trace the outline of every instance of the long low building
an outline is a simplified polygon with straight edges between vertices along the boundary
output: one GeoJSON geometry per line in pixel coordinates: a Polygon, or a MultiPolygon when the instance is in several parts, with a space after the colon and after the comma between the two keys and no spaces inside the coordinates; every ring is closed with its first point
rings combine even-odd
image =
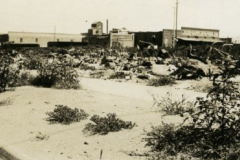
{"type": "Polygon", "coordinates": [[[219,33],[220,31],[216,29],[195,28],[190,27],[182,27],[181,30],[177,30],[177,33],[176,30],[168,29],[166,30],[165,28],[163,31],[163,46],[170,47],[174,47],[175,45],[176,37],[178,41],[177,43],[180,44],[193,44],[212,43],[216,42],[220,43],[224,43],[226,41],[221,40],[219,37],[219,33]]]}
{"type": "Polygon", "coordinates": [[[82,42],[82,35],[80,34],[72,34],[54,33],[47,33],[29,32],[8,32],[8,34],[6,34],[0,35],[0,43],[2,44],[7,42],[15,44],[37,44],[41,47],[48,47],[48,42],[82,42]]]}

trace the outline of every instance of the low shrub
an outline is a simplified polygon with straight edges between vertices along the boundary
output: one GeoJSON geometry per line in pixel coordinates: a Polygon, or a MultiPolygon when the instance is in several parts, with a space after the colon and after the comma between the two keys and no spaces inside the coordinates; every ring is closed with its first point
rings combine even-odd
{"type": "Polygon", "coordinates": [[[34,70],[38,68],[41,64],[41,63],[43,60],[43,58],[41,56],[37,55],[32,55],[30,56],[29,54],[28,56],[24,62],[24,64],[23,64],[26,68],[30,70],[34,70]]]}
{"type": "Polygon", "coordinates": [[[20,86],[23,86],[31,84],[32,81],[34,77],[28,72],[24,72],[20,74],[19,83],[20,86]]]}
{"type": "Polygon", "coordinates": [[[92,116],[90,120],[94,122],[95,124],[90,123],[86,124],[85,128],[84,129],[85,134],[86,132],[90,133],[90,135],[98,134],[103,135],[107,134],[110,132],[116,132],[121,130],[122,129],[132,129],[136,124],[129,121],[124,121],[120,119],[118,119],[115,113],[110,113],[109,115],[108,113],[106,117],[101,117],[97,115],[92,116]]]}
{"type": "Polygon", "coordinates": [[[46,62],[39,66],[38,71],[39,75],[34,79],[33,78],[32,84],[36,86],[50,87],[54,87],[58,89],[79,89],[80,87],[79,81],[78,78],[79,76],[77,72],[72,66],[68,64],[63,62],[64,63],[59,64],[55,62],[51,63],[46,62]]]}
{"type": "Polygon", "coordinates": [[[146,159],[149,160],[201,160],[199,159],[193,159],[191,158],[193,157],[184,155],[178,156],[172,156],[166,155],[163,151],[162,153],[154,154],[156,155],[152,155],[146,159]]]}
{"type": "Polygon", "coordinates": [[[191,126],[177,126],[173,124],[162,123],[162,125],[154,127],[152,125],[152,129],[151,131],[146,133],[147,138],[142,139],[146,142],[146,146],[150,147],[152,151],[156,151],[160,153],[162,152],[167,155],[170,156],[176,156],[178,153],[183,152],[189,154],[194,154],[198,153],[199,149],[200,148],[197,148],[198,144],[197,144],[199,139],[200,141],[202,137],[195,133],[202,131],[198,129],[195,129],[191,126]]]}
{"type": "Polygon", "coordinates": [[[81,88],[81,84],[80,86],[79,82],[72,83],[68,81],[56,81],[53,87],[57,89],[80,89],[81,88]]]}
{"type": "Polygon", "coordinates": [[[193,126],[177,126],[173,124],[168,124],[164,123],[160,126],[152,127],[151,131],[146,133],[147,137],[142,140],[146,142],[146,146],[151,148],[154,154],[152,155],[153,159],[159,160],[164,159],[203,159],[210,160],[208,159],[233,160],[240,158],[239,150],[240,144],[230,145],[229,144],[227,148],[223,146],[216,150],[216,144],[213,142],[218,139],[219,140],[218,136],[221,136],[221,133],[217,133],[200,128],[196,128],[193,126]],[[179,157],[179,153],[183,154],[188,155],[187,157],[182,155],[180,158],[175,157],[179,157]]]}
{"type": "Polygon", "coordinates": [[[125,79],[126,76],[125,75],[123,72],[114,72],[116,73],[112,73],[109,77],[109,79],[125,79]]]}
{"type": "Polygon", "coordinates": [[[51,123],[59,123],[68,125],[69,124],[74,122],[78,122],[85,119],[89,116],[84,110],[80,109],[80,110],[76,108],[72,109],[67,106],[61,105],[56,105],[56,107],[53,112],[46,112],[46,115],[50,116],[47,119],[45,119],[51,123]]]}
{"type": "Polygon", "coordinates": [[[20,72],[19,68],[12,68],[13,60],[9,55],[5,54],[2,55],[0,55],[0,93],[5,91],[7,87],[15,86],[16,82],[16,80],[20,72]]]}
{"type": "Polygon", "coordinates": [[[197,85],[193,87],[193,90],[197,92],[209,93],[213,88],[212,84],[206,84],[202,85],[197,85]]]}
{"type": "Polygon", "coordinates": [[[157,105],[161,110],[161,111],[165,112],[166,115],[179,115],[183,116],[184,113],[188,112],[192,113],[194,109],[194,102],[187,101],[187,98],[183,94],[180,100],[175,100],[170,92],[167,92],[166,97],[160,97],[156,94],[149,93],[152,97],[154,102],[154,105],[153,106],[157,105]]]}
{"type": "Polygon", "coordinates": [[[225,67],[222,71],[222,78],[220,82],[213,81],[213,89],[208,94],[206,98],[198,97],[195,104],[195,108],[184,121],[189,123],[176,126],[163,124],[162,126],[154,127],[151,132],[147,132],[146,145],[151,147],[153,151],[164,152],[171,155],[176,155],[179,153],[184,153],[202,159],[215,159],[226,160],[240,159],[239,149],[240,145],[240,94],[238,90],[238,85],[230,80],[234,75],[230,67],[228,62],[225,62],[225,67]]]}
{"type": "Polygon", "coordinates": [[[170,76],[162,76],[164,75],[160,76],[159,78],[155,79],[151,79],[148,81],[148,85],[151,86],[156,86],[154,87],[163,86],[176,84],[175,79],[170,76]]]}
{"type": "Polygon", "coordinates": [[[6,86],[11,87],[16,87],[20,85],[18,83],[20,75],[20,70],[18,68],[14,68],[10,66],[9,65],[8,78],[8,85],[6,86]]]}
{"type": "Polygon", "coordinates": [[[14,87],[23,86],[30,85],[32,82],[34,78],[29,72],[21,72],[23,73],[16,74],[14,75],[13,73],[12,77],[14,77],[14,81],[8,85],[10,86],[8,87],[14,87]]]}
{"type": "Polygon", "coordinates": [[[171,155],[176,155],[176,150],[178,146],[179,142],[177,138],[176,137],[176,126],[173,124],[167,124],[163,123],[161,126],[155,127],[152,126],[152,131],[147,133],[147,138],[145,138],[143,139],[147,142],[146,145],[147,146],[151,147],[151,150],[154,151],[163,151],[168,154],[171,155]]]}
{"type": "Polygon", "coordinates": [[[36,86],[51,87],[56,83],[58,75],[60,70],[58,69],[58,65],[54,63],[52,64],[44,63],[46,64],[41,64],[38,68],[38,75],[33,79],[32,84],[36,86]]]}

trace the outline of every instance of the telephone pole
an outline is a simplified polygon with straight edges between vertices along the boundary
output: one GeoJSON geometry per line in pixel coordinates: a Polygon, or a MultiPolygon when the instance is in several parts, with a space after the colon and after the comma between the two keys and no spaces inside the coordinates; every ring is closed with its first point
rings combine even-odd
{"type": "Polygon", "coordinates": [[[177,30],[178,16],[178,0],[176,0],[176,24],[175,37],[175,42],[176,40],[175,44],[176,48],[176,53],[178,53],[178,46],[177,41],[178,43],[177,34],[177,30]]]}
{"type": "Polygon", "coordinates": [[[56,29],[56,25],[54,25],[54,41],[55,43],[55,39],[56,29]]]}
{"type": "Polygon", "coordinates": [[[172,44],[173,42],[173,47],[175,47],[176,42],[175,44],[176,39],[175,41],[176,36],[175,38],[176,27],[176,23],[175,25],[176,19],[175,21],[176,17],[175,19],[176,15],[176,7],[173,7],[174,11],[174,15],[173,13],[174,17],[173,22],[173,39],[172,44]]]}

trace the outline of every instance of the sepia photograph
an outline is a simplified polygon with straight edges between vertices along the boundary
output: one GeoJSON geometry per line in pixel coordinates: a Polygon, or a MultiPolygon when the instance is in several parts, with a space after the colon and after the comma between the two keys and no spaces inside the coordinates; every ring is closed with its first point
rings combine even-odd
{"type": "Polygon", "coordinates": [[[240,7],[240,0],[106,0],[0,0],[0,160],[240,160],[240,7]]]}

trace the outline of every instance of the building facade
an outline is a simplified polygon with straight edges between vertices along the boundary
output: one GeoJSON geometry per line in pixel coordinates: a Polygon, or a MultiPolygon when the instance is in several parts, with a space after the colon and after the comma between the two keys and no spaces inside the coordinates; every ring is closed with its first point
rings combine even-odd
{"type": "Polygon", "coordinates": [[[82,37],[81,34],[69,34],[51,33],[45,33],[27,32],[10,32],[8,33],[9,39],[9,41],[14,43],[17,44],[39,44],[41,48],[42,47],[47,47],[48,42],[80,42],[82,41],[82,37]]]}
{"type": "Polygon", "coordinates": [[[182,27],[181,30],[181,36],[178,36],[178,40],[179,40],[178,44],[204,44],[220,42],[221,43],[225,43],[219,37],[219,30],[215,29],[196,28],[186,27],[182,27]]]}
{"type": "Polygon", "coordinates": [[[88,30],[88,36],[101,35],[103,34],[103,23],[99,21],[98,21],[96,22],[95,22],[91,24],[91,28],[89,29],[88,30]]]}
{"type": "Polygon", "coordinates": [[[219,42],[223,43],[225,41],[222,41],[219,37],[219,30],[215,29],[196,28],[188,27],[182,27],[180,31],[179,29],[176,36],[176,30],[172,30],[166,29],[163,30],[163,46],[170,47],[174,47],[176,42],[176,39],[178,44],[195,44],[210,43],[219,42]],[[177,39],[173,38],[176,37],[177,37],[177,39]]]}
{"type": "Polygon", "coordinates": [[[109,47],[110,41],[110,36],[109,34],[106,34],[102,35],[97,35],[89,37],[89,38],[86,37],[82,40],[84,41],[88,40],[86,41],[91,45],[99,45],[105,47],[109,47]]]}
{"type": "Polygon", "coordinates": [[[82,40],[82,35],[80,34],[69,34],[51,33],[46,33],[28,32],[8,32],[7,36],[8,37],[4,39],[5,42],[9,42],[15,44],[37,44],[41,47],[46,47],[48,46],[48,42],[81,42],[82,40]]]}
{"type": "Polygon", "coordinates": [[[151,43],[155,45],[162,46],[162,33],[164,32],[160,31],[158,32],[129,32],[134,34],[134,46],[136,47],[137,45],[141,47],[140,48],[146,47],[146,45],[140,41],[148,42],[151,43]]]}
{"type": "MultiPolygon", "coordinates": [[[[163,29],[162,36],[162,46],[167,47],[173,47],[175,46],[176,36],[176,30],[170,29],[163,29]]],[[[177,30],[177,37],[181,37],[182,35],[182,34],[181,30],[177,30]]]]}
{"type": "Polygon", "coordinates": [[[198,28],[182,27],[181,30],[182,34],[181,37],[194,38],[203,38],[207,39],[207,38],[209,39],[213,38],[211,39],[215,39],[219,38],[219,30],[213,29],[208,29],[198,28]]]}
{"type": "Polygon", "coordinates": [[[87,43],[91,45],[100,45],[106,47],[104,46],[109,46],[110,41],[109,39],[109,35],[103,34],[103,23],[99,21],[98,21],[96,22],[95,22],[91,24],[91,28],[89,29],[88,30],[87,34],[84,33],[85,36],[83,37],[82,41],[87,43]]]}
{"type": "Polygon", "coordinates": [[[126,28],[119,29],[115,28],[112,29],[112,31],[110,31],[110,34],[104,34],[103,31],[103,26],[102,22],[93,22],[90,29],[88,29],[88,33],[86,37],[83,37],[82,41],[90,44],[91,45],[100,45],[104,47],[113,47],[117,46],[128,47],[134,47],[134,34],[129,34],[126,28]]]}
{"type": "Polygon", "coordinates": [[[134,34],[128,33],[127,29],[125,28],[121,28],[123,29],[114,29],[111,31],[110,32],[110,47],[115,47],[119,46],[126,47],[134,47],[134,34]]]}

